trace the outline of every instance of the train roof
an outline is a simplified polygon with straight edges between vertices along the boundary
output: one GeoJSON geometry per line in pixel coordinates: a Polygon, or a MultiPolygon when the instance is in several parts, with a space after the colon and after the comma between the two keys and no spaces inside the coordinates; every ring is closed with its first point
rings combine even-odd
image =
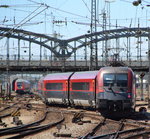
{"type": "Polygon", "coordinates": [[[132,71],[131,68],[127,67],[103,67],[99,70],[101,71],[110,72],[119,72],[117,71],[122,72],[127,72],[128,70],[132,71]]]}
{"type": "Polygon", "coordinates": [[[95,79],[98,73],[98,71],[85,71],[83,72],[76,72],[72,75],[71,79],[95,79]]]}
{"type": "Polygon", "coordinates": [[[17,79],[16,82],[30,82],[28,80],[22,79],[17,79]]]}
{"type": "Polygon", "coordinates": [[[54,73],[46,75],[43,80],[66,80],[74,73],[72,72],[67,72],[65,73],[54,73]]]}

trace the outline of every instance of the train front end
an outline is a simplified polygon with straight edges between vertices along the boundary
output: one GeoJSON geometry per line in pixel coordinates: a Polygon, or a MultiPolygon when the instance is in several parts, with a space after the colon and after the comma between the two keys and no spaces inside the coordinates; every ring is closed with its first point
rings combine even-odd
{"type": "Polygon", "coordinates": [[[31,88],[31,85],[29,81],[22,79],[17,79],[15,83],[15,92],[19,94],[29,93],[31,88]]]}
{"type": "Polygon", "coordinates": [[[118,111],[133,110],[135,106],[135,79],[134,74],[130,68],[124,67],[103,67],[105,68],[101,68],[98,74],[97,79],[96,99],[96,105],[99,110],[103,109],[105,110],[114,111],[118,111]]]}

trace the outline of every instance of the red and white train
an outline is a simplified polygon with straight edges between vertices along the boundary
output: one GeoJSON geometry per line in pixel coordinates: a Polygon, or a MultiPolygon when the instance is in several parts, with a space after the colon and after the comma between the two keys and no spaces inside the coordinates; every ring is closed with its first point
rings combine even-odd
{"type": "Polygon", "coordinates": [[[75,72],[61,73],[55,73],[46,75],[46,76],[41,78],[38,84],[38,90],[40,94],[44,99],[47,103],[62,103],[67,105],[78,106],[88,106],[95,107],[100,110],[100,109],[111,110],[116,110],[134,109],[135,103],[135,96],[136,92],[135,87],[135,77],[133,72],[130,68],[124,67],[106,67],[102,68],[98,71],[75,72]]]}
{"type": "Polygon", "coordinates": [[[22,79],[17,79],[15,82],[15,89],[14,87],[15,92],[20,94],[29,93],[31,88],[31,83],[29,81],[22,79]]]}

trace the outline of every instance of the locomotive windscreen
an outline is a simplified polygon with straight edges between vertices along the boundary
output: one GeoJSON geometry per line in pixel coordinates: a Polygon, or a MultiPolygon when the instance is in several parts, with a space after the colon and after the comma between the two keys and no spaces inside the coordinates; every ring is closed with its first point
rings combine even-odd
{"type": "Polygon", "coordinates": [[[117,86],[122,87],[127,87],[127,74],[116,74],[116,80],[117,86]]]}
{"type": "Polygon", "coordinates": [[[76,83],[72,83],[72,90],[89,90],[89,82],[74,82],[76,83]]]}
{"type": "Polygon", "coordinates": [[[46,85],[46,89],[49,90],[62,90],[63,88],[63,83],[47,83],[46,85]]]}
{"type": "Polygon", "coordinates": [[[111,86],[109,85],[114,86],[115,85],[119,87],[127,87],[127,74],[111,74],[107,73],[109,74],[104,74],[103,78],[104,76],[104,81],[103,79],[104,83],[104,86],[111,86]]]}
{"type": "Polygon", "coordinates": [[[22,87],[22,82],[17,82],[17,87],[21,89],[22,87]]]}

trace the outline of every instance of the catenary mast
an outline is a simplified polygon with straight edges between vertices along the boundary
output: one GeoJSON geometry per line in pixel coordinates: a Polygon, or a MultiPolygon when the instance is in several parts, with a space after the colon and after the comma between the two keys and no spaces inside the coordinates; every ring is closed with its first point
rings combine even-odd
{"type": "Polygon", "coordinates": [[[98,65],[98,53],[97,49],[98,51],[97,46],[97,35],[94,33],[97,32],[97,25],[96,27],[97,17],[96,19],[97,14],[96,13],[97,9],[96,6],[97,8],[96,0],[91,0],[91,36],[90,40],[91,38],[90,49],[91,50],[90,57],[90,70],[92,70],[97,69],[98,65]]]}

